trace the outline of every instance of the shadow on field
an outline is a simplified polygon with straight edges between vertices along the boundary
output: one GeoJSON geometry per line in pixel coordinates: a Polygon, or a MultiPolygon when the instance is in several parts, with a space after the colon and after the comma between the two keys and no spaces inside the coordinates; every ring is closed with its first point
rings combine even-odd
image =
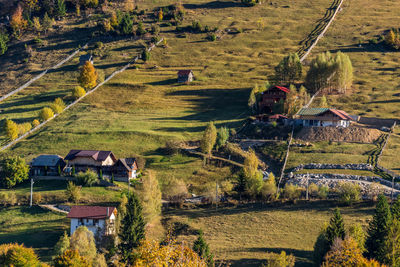
{"type": "Polygon", "coordinates": [[[150,85],[171,85],[177,83],[177,79],[173,78],[174,79],[169,79],[160,81],[150,82],[146,84],[150,85]]]}
{"type": "MultiPolygon", "coordinates": [[[[63,98],[65,95],[65,91],[61,90],[49,92],[44,93],[35,95],[28,95],[21,97],[19,97],[14,100],[8,100],[5,102],[0,103],[0,110],[8,108],[14,108],[20,106],[32,105],[33,104],[43,102],[52,102],[57,98],[63,98]]],[[[8,113],[16,113],[29,111],[29,109],[23,108],[19,109],[14,109],[14,111],[10,110],[10,112],[2,110],[4,111],[0,112],[3,114],[7,112],[8,113]]]]}
{"type": "MultiPolygon", "coordinates": [[[[165,212],[168,215],[185,216],[192,219],[215,216],[223,216],[251,212],[277,211],[296,212],[301,210],[306,211],[326,212],[331,213],[335,207],[341,208],[339,203],[333,200],[319,201],[308,201],[310,202],[305,201],[299,201],[295,204],[287,202],[285,203],[276,202],[267,204],[255,203],[242,204],[235,207],[233,206],[220,206],[216,212],[215,206],[212,206],[187,210],[179,209],[171,209],[165,212]]],[[[374,203],[368,202],[362,202],[354,204],[353,206],[341,210],[342,215],[352,215],[352,216],[360,214],[367,215],[372,215],[374,211],[374,203]]]]}
{"type": "Polygon", "coordinates": [[[187,9],[202,9],[200,8],[209,9],[217,9],[228,8],[241,7],[245,7],[247,6],[241,3],[242,2],[226,1],[213,1],[211,2],[206,3],[202,4],[183,4],[184,8],[187,9]]]}
{"type": "Polygon", "coordinates": [[[360,52],[396,52],[396,50],[390,48],[383,43],[374,44],[370,43],[362,43],[360,47],[358,44],[356,44],[348,46],[342,46],[336,49],[334,49],[328,50],[332,53],[343,52],[343,53],[360,52]]]}

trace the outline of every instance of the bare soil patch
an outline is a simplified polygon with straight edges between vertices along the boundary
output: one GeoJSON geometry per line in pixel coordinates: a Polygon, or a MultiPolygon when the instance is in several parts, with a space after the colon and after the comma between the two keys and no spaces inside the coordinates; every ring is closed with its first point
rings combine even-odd
{"type": "Polygon", "coordinates": [[[348,142],[369,143],[373,143],[383,133],[377,129],[366,128],[354,126],[354,127],[343,128],[339,127],[305,127],[297,134],[296,138],[301,139],[307,141],[325,141],[348,142]]]}

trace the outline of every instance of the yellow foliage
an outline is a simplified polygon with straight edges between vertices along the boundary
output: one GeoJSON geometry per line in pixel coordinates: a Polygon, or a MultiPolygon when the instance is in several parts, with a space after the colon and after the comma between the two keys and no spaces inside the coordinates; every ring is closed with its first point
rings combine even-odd
{"type": "Polygon", "coordinates": [[[52,109],[47,107],[43,108],[39,113],[39,116],[41,120],[46,121],[54,116],[54,113],[52,109]]]}
{"type": "Polygon", "coordinates": [[[76,86],[72,91],[72,96],[77,99],[85,95],[86,93],[85,89],[84,88],[80,86],[76,86]]]}
{"type": "Polygon", "coordinates": [[[19,124],[18,127],[18,134],[21,135],[25,134],[27,132],[32,129],[32,127],[31,123],[27,122],[25,123],[19,124]]]}
{"type": "Polygon", "coordinates": [[[163,20],[163,12],[161,8],[158,13],[158,20],[161,21],[163,20]]]}
{"type": "Polygon", "coordinates": [[[15,34],[18,36],[20,35],[20,31],[27,27],[27,22],[23,17],[23,10],[20,4],[12,15],[10,22],[10,24],[15,34]]]}
{"type": "Polygon", "coordinates": [[[97,83],[97,79],[98,75],[93,65],[90,61],[86,61],[84,65],[81,70],[80,77],[79,75],[78,80],[81,86],[86,89],[90,89],[96,86],[97,83]]]}
{"type": "Polygon", "coordinates": [[[9,139],[14,140],[17,138],[18,138],[18,125],[14,122],[12,120],[8,120],[8,118],[5,123],[5,128],[6,134],[9,139]]]}
{"type": "Polygon", "coordinates": [[[6,244],[0,245],[0,263],[3,266],[26,266],[45,267],[49,267],[48,265],[40,262],[37,256],[32,248],[27,248],[22,245],[16,244],[18,243],[13,244],[9,243],[11,244],[6,244]]]}
{"type": "Polygon", "coordinates": [[[161,245],[156,242],[144,241],[137,251],[138,256],[135,261],[133,266],[138,267],[146,266],[159,267],[169,266],[174,267],[182,266],[189,267],[206,267],[207,265],[205,261],[199,257],[199,255],[190,248],[182,244],[179,244],[174,241],[170,241],[167,245],[161,245]]]}
{"type": "Polygon", "coordinates": [[[34,127],[36,127],[40,124],[39,120],[35,119],[34,119],[32,123],[33,128],[34,127]]]}

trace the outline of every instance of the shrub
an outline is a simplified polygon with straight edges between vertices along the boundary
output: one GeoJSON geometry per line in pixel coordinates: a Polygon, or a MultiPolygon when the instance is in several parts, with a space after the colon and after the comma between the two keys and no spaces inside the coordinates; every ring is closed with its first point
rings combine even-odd
{"type": "Polygon", "coordinates": [[[0,169],[2,170],[0,173],[0,183],[2,187],[10,188],[28,179],[29,175],[29,166],[25,162],[25,160],[17,156],[15,157],[8,156],[0,160],[0,169]]]}
{"type": "Polygon", "coordinates": [[[300,198],[302,191],[302,189],[295,185],[291,184],[286,184],[284,189],[284,193],[283,194],[284,198],[291,200],[295,200],[300,198]]]}
{"type": "Polygon", "coordinates": [[[7,34],[5,33],[0,32],[0,55],[2,55],[6,52],[8,48],[7,44],[9,39],[7,34]]]}
{"type": "Polygon", "coordinates": [[[79,172],[76,176],[78,183],[79,183],[84,186],[89,186],[89,187],[97,183],[98,181],[98,175],[92,170],[89,169],[85,172],[79,172]]]}
{"type": "Polygon", "coordinates": [[[281,251],[281,253],[280,254],[272,253],[268,253],[267,257],[267,261],[266,265],[263,266],[267,267],[294,267],[295,263],[295,257],[292,255],[287,255],[285,251],[281,251]]]}
{"type": "Polygon", "coordinates": [[[67,186],[66,193],[67,200],[74,203],[78,203],[81,196],[81,187],[80,187],[76,185],[71,181],[69,181],[67,186]]]}
{"type": "Polygon", "coordinates": [[[345,204],[350,205],[355,202],[360,200],[360,189],[359,185],[351,183],[346,183],[344,182],[339,184],[337,188],[337,192],[339,196],[340,201],[344,203],[345,204]]]}
{"type": "Polygon", "coordinates": [[[20,124],[18,126],[18,133],[19,135],[23,135],[24,134],[32,129],[32,124],[28,122],[20,124]]]}
{"type": "Polygon", "coordinates": [[[182,202],[184,198],[188,196],[188,190],[186,185],[184,181],[183,180],[179,180],[175,178],[172,178],[164,187],[163,194],[166,198],[173,202],[182,202]]]}
{"type": "Polygon", "coordinates": [[[329,191],[329,187],[327,186],[320,186],[318,192],[318,197],[321,199],[326,199],[328,197],[329,191]]]}
{"type": "Polygon", "coordinates": [[[151,29],[151,30],[154,35],[158,35],[160,32],[160,27],[157,25],[153,25],[151,29]]]}
{"type": "Polygon", "coordinates": [[[58,114],[62,112],[63,110],[63,108],[58,105],[54,103],[51,103],[49,107],[50,107],[50,108],[53,112],[54,114],[58,114]]]}
{"type": "Polygon", "coordinates": [[[72,93],[72,98],[73,96],[76,100],[77,99],[85,95],[86,93],[85,89],[84,88],[80,86],[75,86],[77,87],[73,88],[72,93]]]}
{"type": "Polygon", "coordinates": [[[34,193],[33,198],[33,202],[37,205],[38,205],[42,202],[42,198],[43,199],[41,194],[37,192],[38,193],[34,193]]]}
{"type": "Polygon", "coordinates": [[[46,121],[53,117],[54,115],[54,113],[52,109],[47,107],[43,108],[39,113],[39,116],[41,120],[46,121]]]}
{"type": "Polygon", "coordinates": [[[14,122],[11,120],[9,120],[7,119],[4,126],[7,137],[11,140],[16,140],[14,139],[18,138],[18,125],[14,122]]]}
{"type": "Polygon", "coordinates": [[[150,60],[150,52],[146,51],[148,50],[146,48],[142,53],[142,57],[141,57],[144,62],[146,62],[150,60]]]}
{"type": "Polygon", "coordinates": [[[191,27],[192,31],[197,32],[202,32],[202,26],[200,22],[198,21],[194,21],[193,20],[192,25],[191,27]]]}
{"type": "Polygon", "coordinates": [[[211,35],[210,33],[207,37],[208,40],[211,41],[216,41],[217,38],[215,34],[213,32],[211,35]]]}
{"type": "Polygon", "coordinates": [[[36,127],[40,124],[39,120],[35,119],[32,121],[32,127],[36,127]]]}

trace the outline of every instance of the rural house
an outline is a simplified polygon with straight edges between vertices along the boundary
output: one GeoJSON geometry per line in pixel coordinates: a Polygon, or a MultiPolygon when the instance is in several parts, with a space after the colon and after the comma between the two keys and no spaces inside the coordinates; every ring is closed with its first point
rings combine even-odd
{"type": "Polygon", "coordinates": [[[76,229],[80,226],[86,226],[95,236],[98,232],[102,235],[110,235],[115,233],[115,223],[117,212],[116,207],[90,206],[72,206],[70,211],[67,216],[70,220],[70,235],[72,235],[76,229]]]}
{"type": "Polygon", "coordinates": [[[281,100],[285,101],[287,95],[290,91],[288,88],[280,86],[273,86],[267,90],[262,93],[261,98],[258,104],[260,112],[262,112],[271,113],[275,104],[280,102],[281,100]]]}
{"type": "Polygon", "coordinates": [[[57,176],[59,175],[59,171],[63,171],[63,170],[66,165],[66,164],[62,157],[58,155],[41,155],[33,159],[31,163],[30,174],[34,176],[57,176]]]}
{"type": "Polygon", "coordinates": [[[86,55],[81,55],[79,59],[79,66],[83,66],[86,62],[87,61],[91,62],[93,65],[93,58],[91,54],[84,54],[86,55]]]}
{"type": "Polygon", "coordinates": [[[180,83],[185,83],[192,82],[194,77],[192,70],[179,70],[178,73],[178,77],[177,81],[180,83]]]}
{"type": "Polygon", "coordinates": [[[65,158],[65,161],[68,161],[68,167],[75,167],[75,172],[84,171],[91,169],[99,173],[101,169],[103,173],[109,172],[111,167],[115,164],[117,160],[114,154],[110,151],[86,150],[71,150],[65,158]]]}
{"type": "Polygon", "coordinates": [[[353,119],[345,112],[341,110],[339,110],[328,108],[303,108],[298,112],[297,117],[303,126],[323,126],[348,127],[353,119]]]}
{"type": "Polygon", "coordinates": [[[137,163],[135,158],[121,158],[116,162],[112,168],[112,173],[116,179],[117,180],[121,180],[121,177],[123,181],[128,181],[129,179],[136,178],[137,174],[137,172],[136,174],[138,168],[137,163]]]}

